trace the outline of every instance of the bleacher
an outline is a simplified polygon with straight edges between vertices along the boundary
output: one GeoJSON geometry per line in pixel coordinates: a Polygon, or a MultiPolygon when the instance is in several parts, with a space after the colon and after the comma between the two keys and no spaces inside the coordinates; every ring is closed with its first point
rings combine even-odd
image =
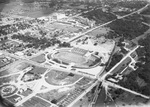
{"type": "Polygon", "coordinates": [[[88,78],[85,77],[83,78],[78,82],[77,81],[76,85],[80,86],[88,84],[91,80],[92,79],[88,78]]]}
{"type": "Polygon", "coordinates": [[[71,52],[82,55],[83,56],[84,55],[89,51],[79,48],[73,48],[71,51],[71,52]]]}

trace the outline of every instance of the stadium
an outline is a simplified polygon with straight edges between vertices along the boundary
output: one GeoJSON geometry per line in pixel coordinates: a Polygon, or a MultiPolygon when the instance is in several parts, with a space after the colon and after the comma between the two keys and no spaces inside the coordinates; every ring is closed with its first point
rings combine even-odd
{"type": "Polygon", "coordinates": [[[61,48],[55,49],[52,51],[46,54],[45,59],[46,57],[46,62],[53,66],[66,69],[69,72],[76,72],[83,76],[86,76],[94,78],[102,72],[99,71],[103,71],[104,67],[105,66],[100,66],[103,64],[103,60],[102,56],[97,54],[99,52],[91,51],[82,48],[76,47],[71,47],[69,48],[61,48]]]}
{"type": "Polygon", "coordinates": [[[87,50],[79,48],[67,48],[65,49],[54,50],[56,51],[51,54],[48,54],[47,57],[47,59],[55,63],[65,66],[69,66],[73,68],[84,69],[88,69],[94,67],[95,67],[100,64],[101,60],[101,57],[99,57],[93,54],[93,52],[90,52],[87,50]]]}

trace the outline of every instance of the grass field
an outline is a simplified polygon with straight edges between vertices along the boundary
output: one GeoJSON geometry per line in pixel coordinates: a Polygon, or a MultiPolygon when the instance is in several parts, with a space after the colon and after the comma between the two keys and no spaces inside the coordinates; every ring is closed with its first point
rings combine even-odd
{"type": "Polygon", "coordinates": [[[70,62],[77,63],[82,63],[86,62],[86,58],[81,55],[70,52],[64,51],[62,52],[56,53],[54,56],[54,58],[58,59],[67,63],[72,63],[70,62]]]}
{"type": "Polygon", "coordinates": [[[24,66],[25,68],[24,69],[28,67],[23,65],[26,63],[15,62],[17,63],[13,63],[13,65],[7,66],[5,69],[1,70],[0,71],[0,77],[3,76],[9,75],[15,73],[22,71],[22,68],[20,68],[24,66]]]}
{"type": "Polygon", "coordinates": [[[88,33],[87,35],[91,35],[95,37],[98,35],[106,35],[108,33],[110,29],[108,28],[99,28],[97,29],[96,29],[88,33]]]}
{"type": "Polygon", "coordinates": [[[16,67],[18,70],[23,70],[29,67],[30,65],[31,67],[31,64],[23,62],[23,63],[18,64],[16,67]]]}
{"type": "Polygon", "coordinates": [[[44,63],[46,61],[45,56],[45,54],[42,54],[38,56],[32,58],[31,60],[39,63],[44,63]]]}
{"type": "Polygon", "coordinates": [[[33,68],[30,72],[36,73],[39,74],[44,74],[46,72],[47,68],[37,67],[37,66],[33,68]]]}
{"type": "Polygon", "coordinates": [[[81,76],[73,74],[70,75],[70,73],[68,73],[60,71],[54,70],[52,70],[46,74],[45,77],[46,82],[47,82],[52,85],[68,85],[73,83],[79,79],[81,78],[81,76]]]}
{"type": "Polygon", "coordinates": [[[0,71],[0,77],[3,76],[10,74],[11,71],[9,69],[5,69],[5,70],[0,71]]]}
{"type": "Polygon", "coordinates": [[[12,81],[16,81],[19,75],[20,74],[16,74],[14,75],[2,78],[0,78],[0,86],[6,83],[8,83],[12,81]]]}
{"type": "Polygon", "coordinates": [[[81,28],[73,26],[67,23],[60,23],[62,22],[58,23],[60,22],[56,22],[54,23],[49,25],[46,27],[52,28],[59,29],[63,30],[67,32],[78,32],[80,30],[78,29],[82,29],[81,28]]]}

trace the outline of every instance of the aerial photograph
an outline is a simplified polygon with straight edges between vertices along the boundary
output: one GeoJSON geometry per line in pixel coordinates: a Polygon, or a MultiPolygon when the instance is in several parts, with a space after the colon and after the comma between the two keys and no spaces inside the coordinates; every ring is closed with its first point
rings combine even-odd
{"type": "Polygon", "coordinates": [[[0,0],[0,107],[150,107],[150,0],[0,0]]]}

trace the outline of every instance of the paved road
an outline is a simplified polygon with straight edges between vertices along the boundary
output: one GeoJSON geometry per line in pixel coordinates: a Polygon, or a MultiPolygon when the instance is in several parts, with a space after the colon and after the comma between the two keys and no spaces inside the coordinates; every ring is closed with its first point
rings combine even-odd
{"type": "MultiPolygon", "coordinates": [[[[52,68],[50,66],[46,66],[45,64],[45,66],[39,65],[40,64],[33,61],[25,59],[22,59],[15,55],[2,51],[2,53],[5,53],[3,54],[8,55],[17,59],[23,60],[28,62],[34,65],[49,68],[47,69],[52,68]]],[[[71,42],[79,38],[92,31],[98,28],[106,25],[111,23],[117,19],[110,21],[106,23],[91,29],[77,36],[69,41],[67,42],[71,42]]],[[[124,60],[133,52],[138,48],[138,46],[132,50],[118,63],[108,72],[100,79],[98,80],[102,81],[105,80],[106,76],[110,74],[113,70],[115,67],[116,67],[124,60]]],[[[88,91],[87,89],[83,94],[80,95],[78,99],[77,99],[73,102],[70,104],[70,106],[74,104],[75,102],[81,98],[89,91],[99,82],[97,80],[89,89],[88,87],[88,91]]],[[[137,11],[124,16],[119,19],[121,19],[129,16],[135,13],[140,11],[146,7],[144,7],[142,8],[137,11]]],[[[29,96],[26,98],[21,101],[23,102],[27,100],[33,96],[35,95],[33,94],[30,95],[32,96],[29,96]]],[[[99,97],[102,98],[103,97],[105,96],[101,93],[99,97]]],[[[119,86],[115,86],[117,85],[114,86],[120,88],[125,89],[119,86]]],[[[103,102],[101,103],[104,104],[104,101],[101,100],[103,99],[99,100],[103,102]]],[[[132,92],[136,94],[138,93],[134,92],[132,92]]],[[[130,90],[124,89],[128,91],[130,90]]],[[[18,103],[15,105],[19,104],[21,103],[18,103]]]]}
{"type": "Polygon", "coordinates": [[[82,33],[68,40],[67,42],[72,42],[77,39],[83,37],[81,36],[86,36],[84,35],[98,28],[109,24],[116,20],[116,19],[113,20],[108,22],[101,25],[100,25],[88,30],[88,31],[82,33]]]}
{"type": "Polygon", "coordinates": [[[150,97],[147,96],[134,91],[123,87],[111,82],[107,81],[105,81],[108,85],[113,87],[118,88],[131,93],[142,97],[148,99],[150,99],[150,97]]]}
{"type": "Polygon", "coordinates": [[[126,15],[119,17],[117,18],[120,19],[127,17],[136,13],[139,13],[143,10],[149,6],[149,4],[147,4],[147,5],[138,10],[126,15]]]}
{"type": "MultiPolygon", "coordinates": [[[[138,46],[132,50],[118,63],[109,71],[100,78],[98,79],[101,81],[105,80],[106,76],[110,74],[111,74],[112,71],[123,62],[126,58],[130,56],[130,54],[136,50],[139,46],[138,46]]],[[[146,7],[150,5],[148,3],[147,5],[140,9],[127,15],[125,15],[121,17],[117,18],[120,19],[122,19],[129,16],[141,11],[146,8],[148,8],[146,7]]],[[[99,101],[100,99],[101,101],[104,95],[101,93],[100,94],[95,105],[94,106],[94,107],[99,106],[101,106],[101,102],[100,104],[99,101]]],[[[134,93],[132,94],[140,95],[146,98],[149,98],[146,96],[144,96],[136,92],[132,91],[128,90],[130,89],[125,89],[124,87],[116,86],[117,87],[125,90],[126,91],[134,93]]],[[[102,101],[103,105],[103,107],[105,106],[104,103],[104,101],[102,101]]],[[[83,36],[82,34],[81,36],[83,36]]]]}
{"type": "Polygon", "coordinates": [[[147,5],[140,9],[129,14],[119,17],[118,18],[103,24],[95,27],[91,29],[90,29],[87,31],[74,37],[74,38],[69,39],[67,42],[72,42],[77,39],[80,38],[86,34],[96,29],[109,24],[117,20],[118,19],[122,19],[126,17],[130,16],[141,11],[149,6],[149,4],[147,4],[147,5]]]}
{"type": "Polygon", "coordinates": [[[130,55],[140,46],[138,46],[136,47],[127,54],[126,56],[122,58],[120,62],[119,62],[112,68],[105,74],[101,77],[98,79],[101,81],[106,80],[104,79],[108,76],[107,75],[111,74],[111,72],[123,62],[126,58],[130,57],[130,55]]]}

